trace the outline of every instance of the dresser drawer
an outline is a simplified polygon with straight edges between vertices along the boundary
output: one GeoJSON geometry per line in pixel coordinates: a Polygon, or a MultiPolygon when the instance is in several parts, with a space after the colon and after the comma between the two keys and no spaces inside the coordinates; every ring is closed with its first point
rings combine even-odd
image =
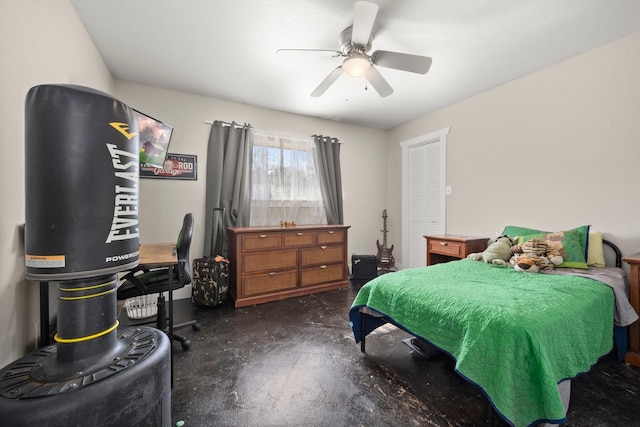
{"type": "Polygon", "coordinates": [[[300,249],[300,257],[301,255],[300,263],[301,267],[307,267],[305,266],[328,264],[338,262],[344,262],[345,257],[344,250],[344,246],[336,245],[330,246],[323,245],[310,248],[300,249]]]}
{"type": "Polygon", "coordinates": [[[256,233],[246,234],[241,236],[242,247],[242,251],[277,249],[281,248],[281,233],[266,232],[264,233],[256,233]]]}
{"type": "Polygon", "coordinates": [[[429,239],[429,252],[433,253],[452,256],[456,257],[460,257],[462,253],[463,245],[461,242],[449,241],[445,240],[429,239]]]}
{"type": "Polygon", "coordinates": [[[316,232],[310,232],[298,231],[296,232],[285,232],[282,234],[283,242],[283,248],[297,247],[312,246],[315,242],[316,232]]]}
{"type": "Polygon", "coordinates": [[[345,243],[345,230],[324,230],[322,231],[318,231],[317,238],[317,243],[320,245],[336,243],[345,243]]]}
{"type": "Polygon", "coordinates": [[[246,297],[280,291],[294,289],[297,287],[297,282],[298,270],[287,270],[289,271],[284,271],[264,273],[249,275],[243,277],[243,297],[246,297]]]}
{"type": "Polygon", "coordinates": [[[242,273],[267,272],[272,272],[280,270],[291,269],[297,268],[297,250],[293,249],[291,250],[282,250],[254,253],[249,253],[244,255],[243,268],[242,273]]]}
{"type": "Polygon", "coordinates": [[[303,287],[344,280],[346,280],[344,264],[333,264],[331,265],[323,265],[315,267],[306,268],[301,271],[301,287],[303,287]]]}

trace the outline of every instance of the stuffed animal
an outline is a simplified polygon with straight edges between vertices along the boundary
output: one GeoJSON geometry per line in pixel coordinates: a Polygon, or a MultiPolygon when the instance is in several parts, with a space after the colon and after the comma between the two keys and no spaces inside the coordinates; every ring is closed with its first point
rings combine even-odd
{"type": "Polygon", "coordinates": [[[511,238],[507,236],[500,236],[490,245],[489,245],[485,251],[477,253],[472,253],[467,256],[468,259],[499,265],[505,265],[512,255],[511,248],[514,244],[515,241],[511,238]]]}
{"type": "Polygon", "coordinates": [[[562,257],[554,246],[545,241],[533,238],[521,244],[513,245],[511,249],[512,255],[509,261],[517,271],[530,272],[549,271],[553,269],[556,265],[560,265],[563,261],[562,257]]]}

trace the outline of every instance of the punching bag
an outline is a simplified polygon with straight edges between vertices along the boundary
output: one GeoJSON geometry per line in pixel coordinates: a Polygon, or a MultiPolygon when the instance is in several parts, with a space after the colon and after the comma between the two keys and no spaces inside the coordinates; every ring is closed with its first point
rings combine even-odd
{"type": "Polygon", "coordinates": [[[130,107],[97,90],[74,85],[42,85],[31,88],[26,97],[25,116],[27,125],[25,131],[25,179],[26,193],[25,250],[26,278],[32,280],[65,280],[109,274],[133,268],[138,264],[139,237],[138,220],[138,173],[139,165],[137,119],[130,107]]]}
{"type": "Polygon", "coordinates": [[[86,425],[105,427],[136,426],[171,426],[171,376],[170,342],[164,331],[144,326],[120,328],[117,318],[117,273],[137,266],[139,245],[138,212],[138,124],[130,107],[104,93],[85,87],[66,85],[42,85],[31,88],[26,97],[25,120],[25,216],[25,272],[27,279],[49,281],[58,284],[58,302],[56,344],[39,349],[0,369],[0,419],[14,427],[50,427],[86,425]]]}

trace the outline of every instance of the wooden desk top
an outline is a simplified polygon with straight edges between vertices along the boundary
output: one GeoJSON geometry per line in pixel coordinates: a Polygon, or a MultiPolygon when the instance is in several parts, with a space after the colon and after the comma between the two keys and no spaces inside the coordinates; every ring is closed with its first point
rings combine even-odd
{"type": "Polygon", "coordinates": [[[139,266],[144,267],[156,267],[177,264],[177,255],[175,243],[156,243],[154,244],[141,244],[139,251],[139,266]]]}

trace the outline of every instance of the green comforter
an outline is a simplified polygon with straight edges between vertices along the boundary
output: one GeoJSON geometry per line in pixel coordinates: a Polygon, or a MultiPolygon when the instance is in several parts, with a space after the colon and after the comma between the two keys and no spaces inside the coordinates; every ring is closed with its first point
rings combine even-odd
{"type": "MultiPolygon", "coordinates": [[[[541,421],[564,422],[565,413],[557,386],[560,381],[588,371],[598,358],[611,350],[613,343],[614,296],[610,287],[591,279],[580,277],[518,272],[510,268],[468,260],[463,260],[381,275],[363,286],[354,301],[349,315],[357,343],[362,339],[359,308],[365,306],[377,311],[393,323],[414,335],[425,339],[449,353],[456,359],[456,370],[467,379],[482,388],[500,414],[513,425],[524,426],[541,421]]],[[[365,316],[365,335],[385,322],[370,316],[365,316]]]]}

